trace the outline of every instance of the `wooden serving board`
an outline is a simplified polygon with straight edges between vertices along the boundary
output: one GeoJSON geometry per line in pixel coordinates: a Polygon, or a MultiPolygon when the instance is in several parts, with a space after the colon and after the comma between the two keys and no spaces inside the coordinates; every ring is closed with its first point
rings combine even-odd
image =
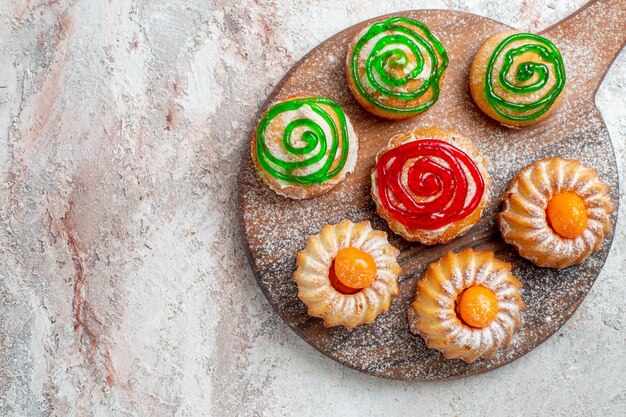
{"type": "Polygon", "coordinates": [[[342,364],[376,376],[398,379],[431,380],[466,376],[481,373],[509,363],[539,345],[562,326],[580,304],[597,277],[607,257],[613,233],[605,241],[601,249],[583,264],[560,271],[539,268],[519,257],[511,247],[503,243],[496,225],[496,215],[502,207],[498,197],[518,170],[541,157],[558,156],[578,159],[598,170],[601,178],[611,186],[613,203],[617,206],[619,193],[616,161],[607,129],[594,101],[596,91],[605,73],[626,40],[626,3],[622,0],[600,0],[589,3],[571,16],[543,32],[562,51],[567,73],[566,96],[560,109],[540,124],[518,130],[505,128],[488,118],[476,107],[469,93],[468,76],[471,62],[481,43],[493,34],[510,28],[502,23],[467,13],[438,10],[409,11],[395,14],[423,21],[446,47],[450,60],[438,103],[423,114],[405,121],[388,121],[371,115],[358,105],[349,92],[344,75],[344,62],[349,42],[364,26],[391,16],[382,16],[353,26],[325,41],[297,63],[276,88],[258,114],[272,103],[295,94],[326,96],[337,100],[350,118],[360,139],[359,157],[356,171],[337,187],[321,197],[300,201],[280,197],[263,185],[254,169],[248,144],[244,147],[239,182],[241,228],[247,248],[250,265],[264,294],[283,319],[296,333],[321,352],[342,364]],[[370,194],[370,175],[376,154],[394,134],[431,125],[456,130],[472,140],[488,159],[493,180],[492,199],[480,222],[465,235],[448,244],[430,247],[408,242],[390,231],[383,220],[377,216],[370,194]],[[492,359],[467,364],[459,360],[446,360],[437,351],[428,349],[420,337],[410,333],[405,311],[413,298],[416,281],[429,263],[438,259],[448,250],[458,251],[468,246],[496,252],[496,256],[513,264],[515,275],[524,283],[523,296],[528,308],[523,312],[523,327],[515,334],[512,344],[492,359]],[[355,221],[370,220],[374,228],[387,231],[392,244],[401,249],[399,261],[405,272],[400,279],[400,294],[393,301],[390,311],[378,317],[374,323],[350,331],[343,328],[324,328],[320,319],[308,317],[305,306],[298,298],[292,275],[296,267],[296,253],[304,247],[307,237],[318,232],[324,224],[337,222],[345,218],[355,221]]]}

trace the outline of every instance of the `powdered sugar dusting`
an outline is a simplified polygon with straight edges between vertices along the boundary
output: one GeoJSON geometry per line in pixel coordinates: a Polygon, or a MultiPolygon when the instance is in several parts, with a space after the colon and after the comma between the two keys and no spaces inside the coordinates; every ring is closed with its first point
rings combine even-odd
{"type": "Polygon", "coordinates": [[[509,337],[520,327],[519,312],[523,307],[523,302],[518,304],[519,296],[516,280],[503,264],[482,253],[467,249],[457,254],[449,253],[423,275],[417,289],[416,300],[409,308],[414,310],[416,314],[411,316],[410,321],[411,329],[423,336],[429,346],[439,350],[450,358],[461,358],[469,363],[482,356],[489,358],[499,349],[507,347],[509,337]],[[498,301],[498,311],[493,322],[482,328],[470,328],[455,317],[455,302],[462,291],[476,285],[481,285],[493,291],[498,301]],[[445,283],[453,288],[442,292],[438,289],[440,276],[431,273],[439,268],[444,268],[446,277],[451,276],[451,280],[445,283]],[[444,304],[438,312],[433,312],[431,304],[434,296],[444,304]],[[446,323],[438,323],[433,321],[443,315],[450,318],[446,323]],[[438,342],[445,337],[445,343],[438,342]]]}
{"type": "MultiPolygon", "coordinates": [[[[430,109],[416,118],[395,122],[382,120],[368,114],[352,98],[345,82],[344,59],[349,42],[360,28],[349,29],[317,48],[288,75],[272,100],[282,99],[294,94],[311,94],[331,97],[341,105],[352,121],[361,143],[356,171],[341,184],[325,195],[306,201],[289,201],[276,195],[260,182],[248,156],[244,154],[240,183],[243,223],[250,251],[250,259],[262,289],[276,310],[295,331],[320,351],[348,366],[379,376],[404,379],[439,379],[474,374],[498,367],[519,357],[554,333],[574,311],[590,289],[608,253],[612,231],[600,249],[583,264],[560,271],[539,268],[522,259],[500,239],[495,220],[502,205],[495,199],[486,207],[481,221],[467,234],[446,245],[429,248],[409,243],[390,233],[389,241],[401,251],[399,261],[406,274],[400,280],[400,294],[392,302],[390,310],[378,317],[374,323],[351,331],[341,328],[324,329],[320,320],[307,316],[305,307],[297,298],[297,288],[291,277],[296,266],[295,255],[304,245],[308,236],[317,233],[324,224],[337,222],[346,217],[354,221],[371,220],[373,228],[388,231],[384,221],[376,215],[369,193],[369,177],[376,154],[394,134],[431,125],[458,131],[473,141],[487,160],[492,178],[491,193],[495,196],[501,195],[516,172],[526,165],[540,158],[551,156],[579,159],[586,165],[598,170],[600,176],[611,188],[611,198],[615,205],[618,187],[615,160],[607,130],[593,102],[594,83],[590,84],[590,77],[598,77],[593,67],[575,64],[586,57],[580,42],[558,37],[558,31],[552,31],[549,36],[562,52],[569,78],[562,106],[544,122],[519,130],[507,129],[490,120],[472,102],[467,85],[467,78],[472,58],[483,40],[508,27],[486,19],[469,17],[464,13],[420,11],[405,14],[427,24],[447,49],[451,64],[447,70],[439,101],[430,109]],[[420,337],[411,334],[406,317],[406,308],[413,298],[416,279],[428,263],[437,260],[447,249],[457,250],[467,246],[496,251],[496,257],[514,263],[513,273],[523,282],[522,295],[527,306],[522,316],[522,328],[513,335],[509,347],[498,352],[493,359],[476,361],[471,364],[456,360],[446,360],[436,351],[428,349],[420,337]],[[466,47],[467,32],[477,41],[471,48],[466,47]]],[[[494,331],[494,338],[502,337],[494,331]]]]}
{"type": "Polygon", "coordinates": [[[609,200],[606,187],[597,176],[595,172],[575,161],[558,158],[549,158],[534,163],[522,170],[513,180],[505,197],[505,204],[500,219],[502,233],[506,240],[518,248],[521,255],[542,266],[561,267],[584,260],[591,252],[599,248],[609,225],[613,208],[609,200]],[[589,221],[585,230],[580,236],[570,239],[561,237],[549,226],[545,211],[551,196],[562,191],[572,191],[582,198],[586,207],[597,207],[587,211],[589,221]],[[510,204],[510,198],[515,198],[524,208],[523,212],[510,204]],[[525,207],[532,207],[533,215],[527,213],[525,207]],[[524,244],[525,239],[531,239],[534,244],[524,244]],[[577,179],[574,187],[572,177],[577,179]]]}

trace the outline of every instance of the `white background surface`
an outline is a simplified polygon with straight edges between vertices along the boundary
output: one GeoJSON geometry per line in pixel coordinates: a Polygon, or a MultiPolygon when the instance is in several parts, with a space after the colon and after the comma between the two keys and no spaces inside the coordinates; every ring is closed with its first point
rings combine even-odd
{"type": "MultiPolygon", "coordinates": [[[[538,31],[560,20],[583,4],[585,0],[433,1],[275,1],[3,0],[0,9],[0,416],[133,415],[174,416],[470,416],[474,415],[617,416],[626,415],[626,230],[623,208],[609,259],[588,297],[566,325],[548,341],[514,363],[484,375],[450,382],[408,383],[376,379],[338,365],[308,346],[284,325],[261,294],[248,267],[236,227],[236,178],[239,158],[259,105],[289,68],[310,49],[339,30],[376,15],[412,8],[444,8],[474,12],[525,30],[538,31]]],[[[598,92],[597,103],[607,123],[616,150],[622,185],[626,174],[626,54],[621,53],[598,92]]]]}

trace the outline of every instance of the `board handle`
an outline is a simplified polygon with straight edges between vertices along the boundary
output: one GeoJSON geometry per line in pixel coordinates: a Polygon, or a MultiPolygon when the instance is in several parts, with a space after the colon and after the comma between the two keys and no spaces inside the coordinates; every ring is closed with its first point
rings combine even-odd
{"type": "Polygon", "coordinates": [[[626,0],[591,0],[574,13],[556,24],[544,30],[542,34],[554,42],[561,50],[566,60],[566,66],[583,66],[584,70],[578,72],[576,79],[568,79],[569,89],[575,88],[583,96],[589,96],[593,99],[597,90],[610,66],[626,43],[626,0]]]}

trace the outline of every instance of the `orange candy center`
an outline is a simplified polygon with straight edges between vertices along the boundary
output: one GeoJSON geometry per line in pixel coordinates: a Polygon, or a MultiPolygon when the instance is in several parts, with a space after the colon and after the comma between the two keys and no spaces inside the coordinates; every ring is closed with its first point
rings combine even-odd
{"type": "Polygon", "coordinates": [[[372,256],[368,253],[360,249],[349,247],[340,250],[337,254],[330,269],[329,278],[334,288],[343,293],[348,294],[353,294],[370,285],[375,281],[377,271],[376,264],[372,256]]]}
{"type": "Polygon", "coordinates": [[[554,195],[548,203],[546,214],[549,224],[556,233],[565,238],[574,238],[579,236],[586,230],[588,218],[584,202],[581,197],[571,192],[562,192],[554,195]]]}
{"type": "Polygon", "coordinates": [[[463,291],[457,300],[456,312],[462,322],[471,327],[478,328],[483,328],[490,324],[495,318],[498,312],[498,301],[494,292],[482,286],[472,286],[463,291]]]}

